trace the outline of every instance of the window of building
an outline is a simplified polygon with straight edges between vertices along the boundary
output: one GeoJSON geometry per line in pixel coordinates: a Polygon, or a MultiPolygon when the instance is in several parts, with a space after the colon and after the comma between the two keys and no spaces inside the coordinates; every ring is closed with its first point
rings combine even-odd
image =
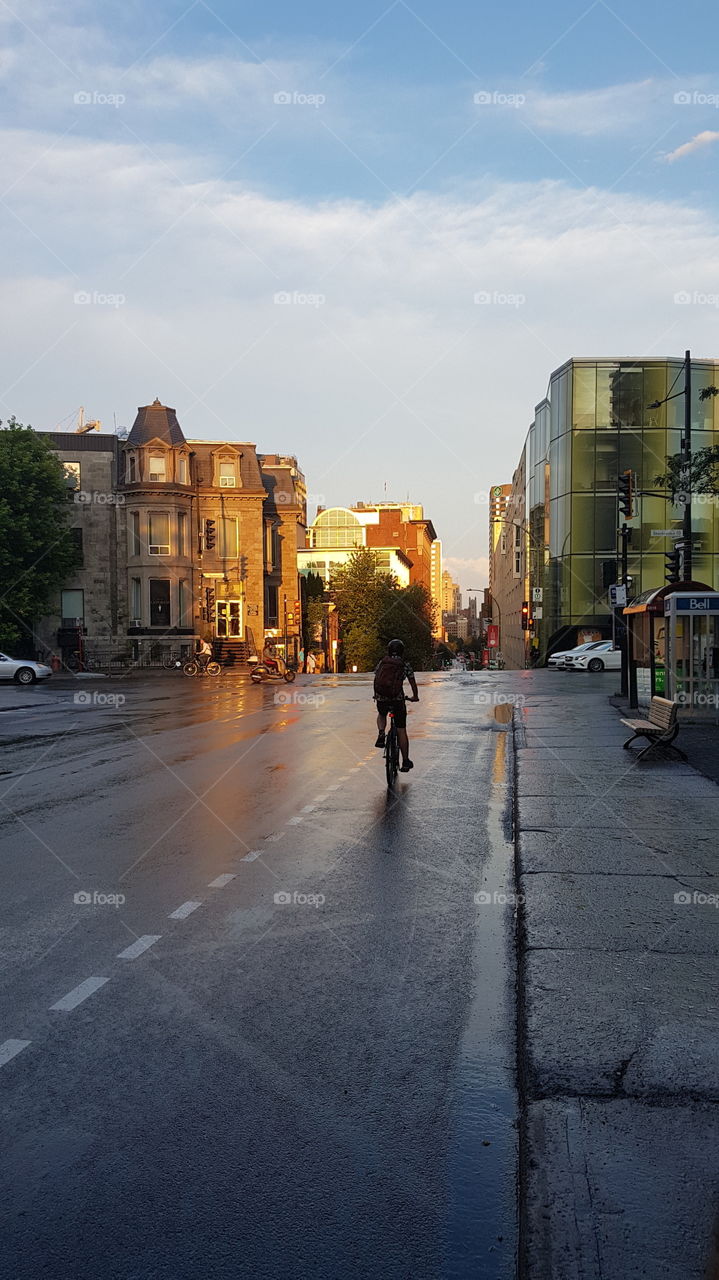
{"type": "Polygon", "coordinates": [[[239,549],[238,542],[238,523],[236,518],[222,518],[217,521],[218,543],[219,554],[221,558],[237,558],[239,549]]]}
{"type": "Polygon", "coordinates": [[[63,462],[62,465],[66,486],[70,492],[79,490],[81,478],[81,465],[79,461],[71,461],[69,462],[63,462]]]}
{"type": "Polygon", "coordinates": [[[340,508],[330,508],[318,515],[310,529],[312,544],[315,548],[348,548],[364,545],[363,529],[356,515],[348,509],[340,508]]]}
{"type": "Polygon", "coordinates": [[[278,627],[278,587],[275,585],[267,584],[265,588],[265,625],[268,627],[278,627]]]}
{"type": "Polygon", "coordinates": [[[150,579],[150,625],[169,627],[170,623],[170,579],[150,579]]]}
{"type": "Polygon", "coordinates": [[[234,461],[225,460],[220,462],[219,467],[219,479],[220,487],[229,488],[236,487],[236,467],[234,461]]]}
{"type": "Polygon", "coordinates": [[[81,588],[61,591],[61,614],[63,625],[70,626],[84,624],[84,592],[81,588]]]}
{"type": "Polygon", "coordinates": [[[137,471],[136,458],[134,453],[126,455],[126,461],[125,465],[126,469],[126,473],[125,477],[126,483],[134,483],[137,478],[137,471]]]}
{"type": "Polygon", "coordinates": [[[140,512],[133,512],[131,515],[131,555],[138,556],[141,554],[140,512]]]}
{"type": "Polygon", "coordinates": [[[178,538],[178,549],[177,547],[178,556],[183,557],[187,554],[187,516],[185,512],[178,512],[177,518],[178,538]]]}
{"type": "Polygon", "coordinates": [[[164,455],[155,454],[151,454],[149,461],[149,481],[160,483],[166,481],[166,459],[164,455]]]}
{"type": "Polygon", "coordinates": [[[149,530],[148,535],[148,545],[149,553],[153,555],[170,555],[169,514],[162,512],[150,512],[148,523],[149,530]]]}
{"type": "Polygon", "coordinates": [[[506,554],[507,550],[507,537],[506,532],[502,531],[500,538],[500,551],[502,555],[506,554]]]}
{"type": "Polygon", "coordinates": [[[514,577],[519,578],[521,575],[521,550],[515,549],[514,556],[514,577]]]}
{"type": "Polygon", "coordinates": [[[280,548],[279,527],[268,522],[265,526],[265,563],[266,571],[271,571],[277,568],[280,563],[280,548]]]}
{"type": "Polygon", "coordinates": [[[181,484],[186,484],[189,482],[188,477],[188,458],[184,455],[180,455],[178,462],[178,482],[181,484]]]}
{"type": "Polygon", "coordinates": [[[77,561],[77,566],[81,568],[84,564],[83,537],[83,530],[79,527],[73,527],[70,531],[71,537],[76,551],[77,561]]]}
{"type": "Polygon", "coordinates": [[[141,625],[142,617],[142,583],[140,578],[131,578],[131,620],[141,625]]]}
{"type": "Polygon", "coordinates": [[[178,586],[178,626],[183,627],[188,625],[187,617],[188,607],[190,602],[189,583],[185,580],[180,578],[178,586]]]}

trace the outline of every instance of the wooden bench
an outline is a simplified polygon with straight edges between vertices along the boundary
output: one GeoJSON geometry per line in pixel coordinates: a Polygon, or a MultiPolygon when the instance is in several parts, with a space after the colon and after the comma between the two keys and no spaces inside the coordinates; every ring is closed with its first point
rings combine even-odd
{"type": "Polygon", "coordinates": [[[621,723],[633,731],[633,736],[622,745],[627,750],[637,737],[649,739],[649,745],[638,754],[637,760],[641,760],[650,752],[657,749],[673,752],[686,762],[688,756],[672,743],[680,730],[677,720],[677,704],[671,700],[655,695],[651,700],[648,720],[622,719],[621,723]]]}

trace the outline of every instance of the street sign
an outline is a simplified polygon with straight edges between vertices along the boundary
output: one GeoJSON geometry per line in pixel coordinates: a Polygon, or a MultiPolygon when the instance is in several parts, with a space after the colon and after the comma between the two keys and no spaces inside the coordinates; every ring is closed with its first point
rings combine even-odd
{"type": "Polygon", "coordinates": [[[490,649],[497,649],[499,644],[499,628],[497,624],[489,624],[487,627],[487,647],[490,649]]]}
{"type": "Polygon", "coordinates": [[[532,590],[532,601],[535,603],[541,603],[543,599],[543,588],[539,587],[533,587],[532,590]]]}
{"type": "Polygon", "coordinates": [[[536,620],[541,620],[543,616],[543,607],[540,605],[534,608],[533,618],[536,620]]]}
{"type": "Polygon", "coordinates": [[[682,535],[682,530],[678,529],[651,529],[651,537],[665,537],[680,538],[682,535]]]}
{"type": "Polygon", "coordinates": [[[627,605],[627,589],[625,585],[621,584],[617,584],[609,587],[609,603],[612,608],[623,607],[627,605]]]}

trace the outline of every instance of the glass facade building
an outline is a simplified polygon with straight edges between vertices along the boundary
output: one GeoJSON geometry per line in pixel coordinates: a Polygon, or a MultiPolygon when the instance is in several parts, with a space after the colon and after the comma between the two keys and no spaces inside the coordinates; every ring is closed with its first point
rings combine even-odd
{"type": "MultiPolygon", "coordinates": [[[[681,529],[684,509],[658,492],[655,477],[666,469],[666,456],[680,452],[684,421],[684,397],[682,393],[653,410],[647,406],[682,391],[684,383],[683,359],[571,359],[552,374],[547,398],[537,406],[526,444],[527,468],[526,508],[531,588],[542,587],[542,615],[534,625],[541,655],[577,629],[596,627],[607,635],[610,623],[606,578],[619,558],[618,476],[629,468],[636,474],[637,494],[629,555],[630,596],[664,584],[665,554],[674,544],[661,530],[681,529]]],[[[693,578],[719,588],[719,506],[711,495],[694,495],[693,526],[699,545],[694,554],[693,578]]],[[[719,361],[692,361],[692,451],[719,443],[719,406],[715,398],[699,399],[702,388],[719,384],[719,361]]]]}

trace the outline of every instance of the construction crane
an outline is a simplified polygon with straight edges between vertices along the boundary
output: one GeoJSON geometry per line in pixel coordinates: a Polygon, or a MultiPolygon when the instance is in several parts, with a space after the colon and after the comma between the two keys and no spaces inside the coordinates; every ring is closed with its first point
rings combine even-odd
{"type": "Polygon", "coordinates": [[[85,420],[84,413],[84,407],[82,406],[78,410],[75,434],[85,434],[93,430],[99,430],[101,426],[101,420],[85,420]]]}

